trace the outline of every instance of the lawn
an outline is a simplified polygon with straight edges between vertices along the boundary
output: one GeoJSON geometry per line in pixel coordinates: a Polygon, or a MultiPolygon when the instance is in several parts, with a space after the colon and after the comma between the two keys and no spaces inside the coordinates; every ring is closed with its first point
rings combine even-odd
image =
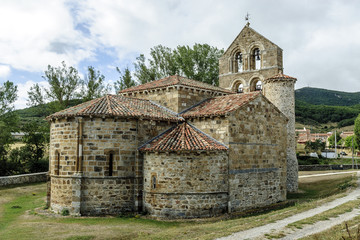
{"type": "Polygon", "coordinates": [[[284,205],[276,209],[235,217],[226,216],[214,219],[201,219],[189,221],[161,221],[149,219],[143,216],[117,217],[66,217],[48,214],[44,209],[46,184],[35,184],[16,187],[0,188],[0,239],[66,239],[71,240],[84,239],[213,239],[217,237],[225,236],[235,232],[263,225],[308,210],[328,201],[335,199],[343,195],[346,190],[354,185],[354,177],[345,174],[334,176],[299,179],[300,192],[296,194],[289,195],[289,199],[297,203],[290,205],[284,205]]]}

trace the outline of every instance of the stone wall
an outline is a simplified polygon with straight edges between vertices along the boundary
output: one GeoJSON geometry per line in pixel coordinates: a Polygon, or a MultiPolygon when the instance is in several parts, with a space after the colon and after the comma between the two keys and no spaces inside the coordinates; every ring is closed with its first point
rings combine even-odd
{"type": "Polygon", "coordinates": [[[229,140],[229,119],[224,116],[215,116],[211,118],[194,118],[188,119],[189,123],[190,123],[205,133],[209,135],[218,141],[219,141],[228,146],[229,140]]]}
{"type": "Polygon", "coordinates": [[[150,213],[152,216],[170,218],[189,218],[208,217],[220,214],[227,211],[228,190],[227,173],[227,163],[228,161],[227,152],[223,151],[216,151],[208,153],[204,152],[174,153],[146,153],[144,164],[144,210],[150,213]]]}
{"type": "Polygon", "coordinates": [[[261,207],[277,202],[286,200],[286,147],[287,141],[285,124],[286,126],[287,118],[281,113],[269,102],[265,98],[261,96],[235,112],[228,117],[231,124],[229,127],[229,171],[230,199],[231,211],[241,211],[252,208],[261,207]]]}
{"type": "Polygon", "coordinates": [[[14,185],[21,184],[31,183],[40,182],[46,182],[47,176],[47,172],[42,172],[40,173],[24,174],[20,175],[6,176],[0,177],[0,186],[14,185]]]}
{"type": "MultiPolygon", "coordinates": [[[[338,165],[299,165],[298,167],[299,171],[319,171],[336,170],[347,170],[352,169],[352,165],[342,165],[336,164],[338,165]]],[[[356,169],[356,166],[353,167],[356,169]]]]}

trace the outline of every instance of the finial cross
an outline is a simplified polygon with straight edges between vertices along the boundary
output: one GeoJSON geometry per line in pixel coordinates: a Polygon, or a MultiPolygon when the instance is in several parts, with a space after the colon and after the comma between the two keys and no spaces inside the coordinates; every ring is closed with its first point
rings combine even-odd
{"type": "Polygon", "coordinates": [[[245,21],[249,22],[250,17],[250,13],[249,15],[248,11],[245,17],[245,21]]]}

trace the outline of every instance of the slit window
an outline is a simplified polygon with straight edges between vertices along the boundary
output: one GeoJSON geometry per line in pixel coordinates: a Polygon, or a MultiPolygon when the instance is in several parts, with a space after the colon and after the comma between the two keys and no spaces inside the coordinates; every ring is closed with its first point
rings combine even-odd
{"type": "Polygon", "coordinates": [[[56,152],[55,155],[56,155],[55,158],[55,165],[56,163],[55,168],[55,175],[60,175],[60,152],[56,152]]]}
{"type": "Polygon", "coordinates": [[[113,176],[113,153],[110,153],[109,156],[109,176],[113,176]]]}
{"type": "Polygon", "coordinates": [[[156,189],[156,176],[153,176],[152,179],[152,188],[155,189],[156,189]]]}

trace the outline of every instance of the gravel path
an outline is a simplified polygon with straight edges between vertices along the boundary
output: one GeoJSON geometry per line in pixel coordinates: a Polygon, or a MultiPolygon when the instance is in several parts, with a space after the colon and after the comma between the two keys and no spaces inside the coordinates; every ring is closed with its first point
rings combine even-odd
{"type": "Polygon", "coordinates": [[[334,226],[335,225],[352,218],[359,214],[360,214],[360,210],[356,209],[351,212],[343,214],[337,217],[330,220],[318,222],[318,223],[305,227],[302,229],[297,229],[293,231],[289,230],[289,228],[285,228],[288,224],[307,218],[311,217],[338,206],[347,202],[353,200],[360,198],[360,172],[357,172],[358,180],[358,188],[351,192],[346,196],[324,204],[324,205],[318,207],[292,216],[266,225],[235,233],[229,236],[220,238],[217,240],[229,240],[252,239],[267,239],[263,234],[275,232],[273,231],[279,232],[282,230],[289,235],[282,239],[295,239],[319,232],[323,231],[333,226],[329,223],[335,222],[334,226]]]}

